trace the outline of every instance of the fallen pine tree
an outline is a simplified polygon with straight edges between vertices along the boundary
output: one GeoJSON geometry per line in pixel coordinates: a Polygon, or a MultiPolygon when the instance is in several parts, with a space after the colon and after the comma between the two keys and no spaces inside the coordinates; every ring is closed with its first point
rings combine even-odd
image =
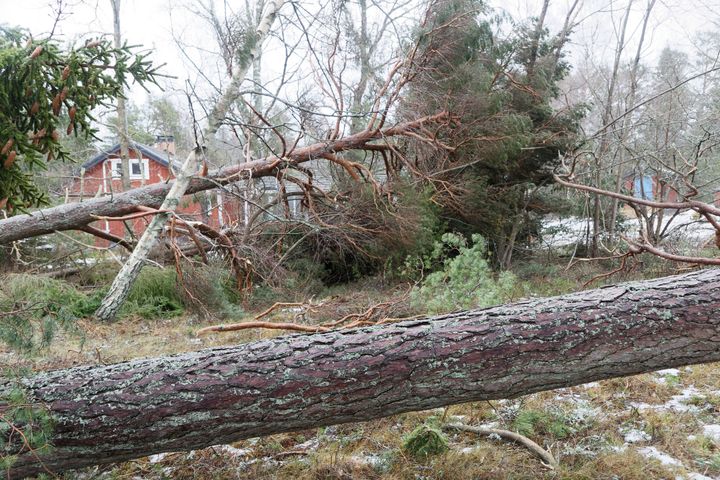
{"type": "MultiPolygon", "coordinates": [[[[371,419],[471,401],[511,398],[536,392],[666,368],[720,360],[720,269],[708,269],[684,275],[601,288],[574,294],[373,327],[282,337],[258,342],[104,366],[89,366],[39,373],[21,380],[0,379],[0,399],[21,388],[29,402],[45,408],[53,423],[52,449],[42,453],[29,451],[13,431],[0,429],[0,438],[17,458],[7,471],[9,478],[19,478],[45,471],[56,472],[131,459],[160,452],[184,451],[253,437],[371,419]]],[[[0,400],[0,415],[10,407],[0,400]]]]}
{"type": "MultiPolygon", "coordinates": [[[[280,155],[233,165],[193,177],[186,190],[187,195],[213,189],[249,178],[276,176],[282,171],[295,168],[308,161],[328,157],[339,163],[356,177],[365,172],[360,164],[337,159],[335,154],[342,151],[359,150],[391,152],[393,148],[387,140],[394,136],[418,135],[418,130],[429,124],[440,125],[447,123],[449,116],[446,111],[383,129],[367,130],[338,139],[295,148],[280,155]]],[[[69,203],[14,216],[0,220],[0,245],[28,238],[69,230],[86,230],[88,225],[101,217],[118,217],[142,211],[142,207],[159,208],[174,182],[157,183],[110,195],[86,200],[79,203],[69,203]]],[[[95,229],[94,234],[103,234],[95,229]]]]}

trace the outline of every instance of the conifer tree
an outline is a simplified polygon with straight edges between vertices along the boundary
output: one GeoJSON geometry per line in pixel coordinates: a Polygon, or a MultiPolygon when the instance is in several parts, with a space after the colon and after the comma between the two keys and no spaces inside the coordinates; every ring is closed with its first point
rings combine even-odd
{"type": "Polygon", "coordinates": [[[112,101],[122,95],[122,88],[132,80],[140,83],[155,82],[158,75],[157,68],[149,61],[147,52],[140,53],[126,44],[119,48],[114,48],[109,40],[101,39],[88,40],[82,45],[65,48],[54,39],[36,39],[19,29],[0,27],[0,207],[11,213],[47,203],[46,196],[33,180],[33,175],[39,170],[45,170],[50,162],[71,160],[69,152],[60,142],[61,132],[71,135],[90,137],[95,135],[93,109],[100,107],[109,107],[112,101]]]}
{"type": "Polygon", "coordinates": [[[435,4],[426,24],[417,34],[426,39],[419,54],[419,69],[402,109],[407,118],[446,109],[455,120],[453,127],[436,133],[440,140],[451,147],[448,151],[430,150],[424,145],[410,146],[414,173],[420,172],[435,190],[434,201],[441,206],[449,229],[469,235],[479,233],[488,238],[497,266],[508,267],[515,242],[531,234],[532,220],[528,212],[544,203],[536,194],[538,187],[552,182],[551,172],[560,152],[573,144],[578,111],[556,112],[550,104],[557,91],[557,83],[569,70],[555,46],[563,43],[551,37],[538,18],[526,24],[508,26],[504,18],[496,15],[482,2],[475,0],[438,0],[435,4]]]}

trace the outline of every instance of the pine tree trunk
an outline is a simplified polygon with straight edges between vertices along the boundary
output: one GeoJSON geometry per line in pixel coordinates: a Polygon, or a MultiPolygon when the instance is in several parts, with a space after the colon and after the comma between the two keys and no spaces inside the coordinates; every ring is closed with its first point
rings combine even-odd
{"type": "MultiPolygon", "coordinates": [[[[507,398],[599,380],[720,359],[720,268],[671,277],[608,287],[569,295],[368,328],[307,335],[292,335],[231,347],[223,347],[159,358],[136,360],[115,365],[79,367],[37,374],[21,382],[29,399],[48,408],[55,422],[52,451],[42,458],[45,467],[55,472],[130,459],[161,452],[189,450],[253,437],[371,419],[471,401],[507,398]]],[[[23,454],[9,471],[10,479],[43,472],[43,466],[31,454],[23,454]]],[[[0,379],[0,399],[5,398],[11,383],[0,379]]]]}

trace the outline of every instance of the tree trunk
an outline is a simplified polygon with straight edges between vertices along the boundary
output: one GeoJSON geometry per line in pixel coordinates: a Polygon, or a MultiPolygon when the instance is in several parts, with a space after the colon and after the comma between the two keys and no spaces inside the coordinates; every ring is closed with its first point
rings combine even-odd
{"type": "MultiPolygon", "coordinates": [[[[129,140],[127,118],[124,93],[122,86],[121,91],[117,99],[117,126],[119,135],[120,143],[121,171],[123,189],[127,190],[131,189],[130,167],[129,154],[129,140]]],[[[114,39],[114,44],[115,48],[122,48],[122,44],[120,24],[120,8],[121,0],[110,0],[113,11],[114,39]]]]}
{"type": "MultiPolygon", "coordinates": [[[[66,204],[0,220],[0,245],[27,238],[48,234],[58,231],[79,229],[95,221],[97,216],[122,216],[136,211],[138,206],[159,207],[174,183],[174,182],[154,184],[109,196],[96,198],[77,203],[66,204]]],[[[287,153],[283,159],[272,157],[247,162],[227,167],[210,173],[204,177],[192,177],[185,193],[190,194],[212,189],[251,177],[255,178],[276,175],[278,169],[301,164],[310,160],[320,158],[327,154],[359,149],[377,150],[385,146],[372,143],[377,140],[387,141],[390,137],[400,136],[436,122],[445,122],[448,118],[447,112],[440,113],[404,123],[379,131],[365,131],[329,142],[322,142],[295,149],[287,153]]]]}
{"type": "MultiPolygon", "coordinates": [[[[140,273],[151,250],[155,245],[172,213],[162,213],[154,216],[150,224],[146,229],[132,253],[115,278],[109,290],[95,314],[98,319],[105,321],[114,319],[128,295],[134,282],[140,273]]],[[[213,108],[208,119],[208,125],[204,132],[204,138],[211,138],[217,133],[232,105],[240,96],[240,86],[251,64],[249,61],[244,63],[239,62],[233,70],[230,85],[226,88],[213,108]]],[[[196,172],[198,161],[203,155],[203,150],[199,146],[189,154],[161,206],[161,210],[174,213],[190,184],[191,176],[196,172]]],[[[250,60],[258,57],[263,43],[280,9],[284,5],[284,0],[271,0],[269,9],[259,19],[254,37],[246,41],[242,47],[249,50],[250,60]]]]}
{"type": "MultiPolygon", "coordinates": [[[[602,125],[608,125],[612,118],[613,106],[615,99],[615,90],[618,79],[618,75],[621,57],[626,45],[625,38],[628,20],[631,13],[631,8],[634,0],[630,0],[626,8],[619,34],[618,42],[616,46],[613,67],[609,82],[605,107],[601,119],[602,125]]],[[[604,128],[601,132],[600,142],[596,156],[595,186],[602,189],[601,180],[601,172],[604,160],[610,145],[609,132],[604,128]]],[[[599,244],[601,213],[601,207],[600,194],[594,195],[593,222],[593,233],[591,251],[591,257],[595,258],[599,256],[599,244]]],[[[622,169],[622,166],[617,167],[622,169]]]]}
{"type": "MultiPolygon", "coordinates": [[[[153,359],[142,359],[109,366],[89,366],[39,373],[21,381],[28,399],[47,408],[54,421],[53,450],[41,457],[45,467],[56,472],[98,464],[117,462],[161,452],[189,450],[253,437],[371,419],[471,401],[507,398],[604,379],[690,364],[720,360],[720,268],[671,277],[602,288],[569,295],[380,326],[307,335],[292,335],[231,347],[223,347],[153,359]]],[[[22,454],[9,471],[10,479],[40,473],[44,468],[32,454],[22,454]]],[[[6,398],[12,381],[0,380],[0,398],[6,398]]]]}
{"type": "MultiPolygon", "coordinates": [[[[616,175],[615,192],[622,192],[623,176],[625,172],[626,153],[629,148],[626,144],[627,139],[630,137],[628,129],[633,128],[632,119],[632,113],[635,107],[638,83],[638,73],[646,31],[650,16],[656,0],[649,0],[643,20],[641,31],[636,52],[630,73],[630,90],[627,97],[627,102],[624,114],[621,122],[619,144],[620,153],[616,175]]],[[[616,227],[619,201],[616,197],[611,200],[611,216],[608,231],[609,235],[614,236],[616,227]]]]}

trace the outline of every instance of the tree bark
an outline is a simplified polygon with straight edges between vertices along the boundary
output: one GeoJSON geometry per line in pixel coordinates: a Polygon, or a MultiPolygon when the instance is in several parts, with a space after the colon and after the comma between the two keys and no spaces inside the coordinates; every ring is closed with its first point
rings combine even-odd
{"type": "MultiPolygon", "coordinates": [[[[96,198],[77,203],[66,204],[0,220],[0,245],[6,244],[26,238],[49,234],[58,231],[81,229],[82,227],[95,221],[97,216],[122,216],[136,211],[138,206],[159,207],[174,183],[170,182],[149,185],[110,196],[96,198]]],[[[384,140],[415,131],[429,124],[448,121],[447,111],[438,114],[399,124],[380,131],[365,131],[330,142],[322,142],[295,149],[287,153],[283,159],[272,157],[242,163],[211,172],[206,177],[192,177],[185,193],[190,194],[212,189],[250,177],[255,178],[276,175],[278,169],[301,164],[313,159],[321,158],[327,154],[359,149],[380,149],[385,145],[372,143],[378,140],[384,140]]]]}
{"type": "MultiPolygon", "coordinates": [[[[128,191],[131,187],[129,149],[129,140],[127,118],[124,93],[124,88],[121,87],[121,92],[117,99],[117,125],[120,142],[121,172],[123,189],[128,191]]],[[[122,48],[122,44],[120,24],[120,10],[121,0],[110,0],[113,11],[114,41],[115,48],[122,48]]]]}
{"type": "MultiPolygon", "coordinates": [[[[507,398],[599,380],[691,364],[720,360],[720,269],[710,269],[679,276],[607,287],[563,296],[374,327],[304,335],[292,335],[231,347],[223,347],[153,359],[143,359],[107,366],[89,366],[39,373],[20,382],[30,400],[47,408],[54,421],[53,450],[41,458],[45,467],[57,472],[98,464],[117,462],[160,452],[189,450],[259,436],[358,421],[472,401],[507,398]]],[[[35,457],[25,452],[9,470],[10,479],[42,472],[43,467],[35,457]]],[[[0,380],[0,399],[6,397],[12,381],[0,380]]]]}

